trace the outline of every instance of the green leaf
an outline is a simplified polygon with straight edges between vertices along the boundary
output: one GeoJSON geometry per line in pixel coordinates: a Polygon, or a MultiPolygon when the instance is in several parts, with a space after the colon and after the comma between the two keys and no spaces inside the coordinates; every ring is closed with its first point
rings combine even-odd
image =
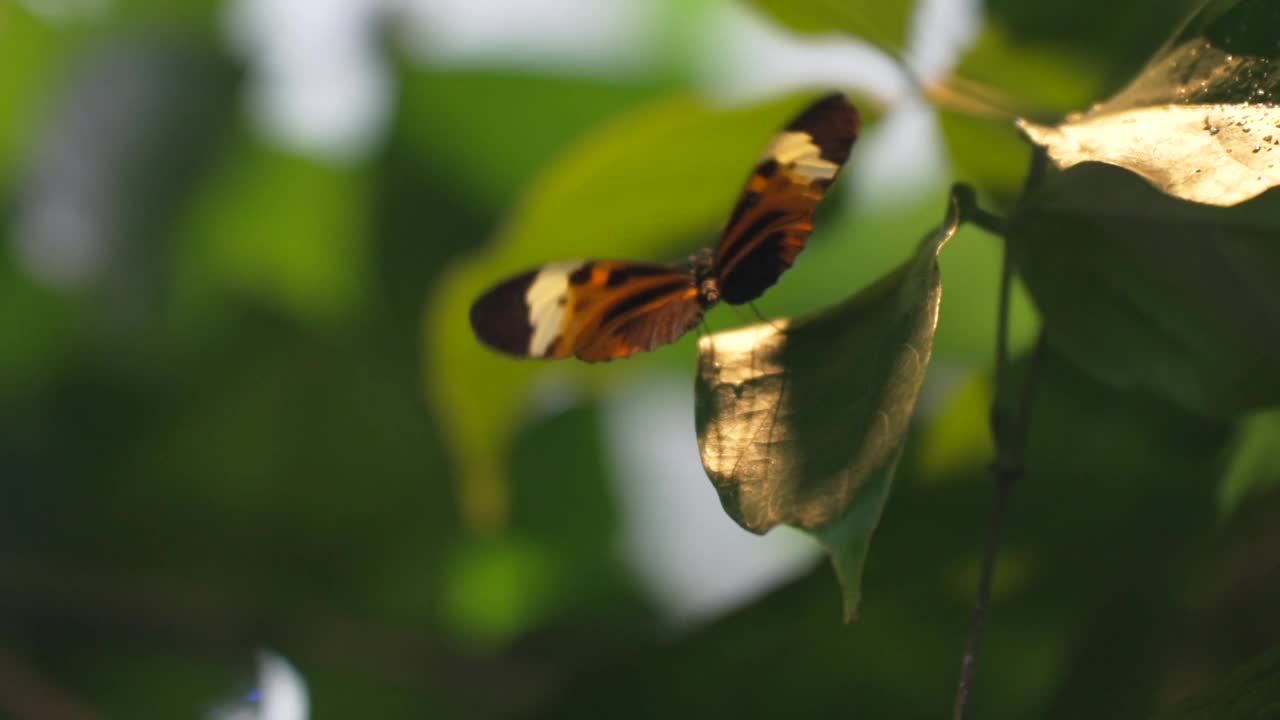
{"type": "Polygon", "coordinates": [[[1212,687],[1198,692],[1179,702],[1168,711],[1157,715],[1159,720],[1253,720],[1280,716],[1280,648],[1273,649],[1230,674],[1212,687]]]}
{"type": "Polygon", "coordinates": [[[762,11],[784,26],[802,33],[842,32],[871,41],[881,47],[897,51],[905,47],[916,3],[910,0],[745,0],[748,4],[762,11]]]}
{"type": "Polygon", "coordinates": [[[914,258],[838,307],[799,321],[780,320],[705,337],[699,345],[699,370],[695,394],[695,419],[703,464],[727,513],[745,529],[761,534],[781,523],[816,532],[831,552],[845,589],[846,618],[856,614],[861,568],[869,538],[877,523],[928,366],[941,298],[941,279],[936,254],[955,233],[960,221],[960,206],[953,199],[944,225],[921,241],[914,258]]]}
{"type": "Polygon", "coordinates": [[[1109,163],[1137,173],[1165,192],[1184,199],[1221,206],[1238,205],[1280,184],[1280,49],[1275,28],[1280,25],[1280,8],[1268,0],[1217,0],[1207,4],[1122,92],[1086,113],[1072,115],[1059,125],[1043,125],[1021,120],[1020,125],[1031,141],[1044,148],[1057,168],[1066,169],[1085,162],[1109,163]]]}
{"type": "Polygon", "coordinates": [[[1052,51],[1078,68],[1085,80],[1103,83],[1105,90],[1114,89],[1139,69],[1151,54],[1203,0],[1075,0],[1069,3],[1044,3],[1021,0],[986,0],[984,4],[989,27],[1012,44],[1034,52],[1052,51]]]}
{"type": "Polygon", "coordinates": [[[367,223],[367,174],[359,169],[331,166],[274,149],[242,133],[191,209],[180,232],[185,241],[178,245],[176,299],[177,325],[185,327],[220,317],[228,308],[227,301],[250,298],[307,321],[323,325],[347,321],[361,309],[367,300],[370,269],[367,223]]]}
{"type": "Polygon", "coordinates": [[[443,418],[460,476],[460,495],[464,514],[473,526],[501,525],[507,512],[506,455],[534,383],[545,372],[558,370],[580,380],[632,372],[653,360],[631,359],[623,367],[517,361],[486,350],[474,339],[468,320],[468,307],[483,291],[505,277],[549,261],[579,258],[616,258],[665,260],[690,251],[700,239],[706,243],[724,220],[750,170],[750,166],[772,136],[809,96],[733,110],[718,109],[690,96],[675,95],[649,103],[589,134],[550,165],[526,193],[493,247],[450,268],[441,278],[425,308],[424,383],[432,394],[429,398],[443,418]]]}
{"type": "Polygon", "coordinates": [[[1138,177],[1113,166],[1088,163],[1066,171],[1048,170],[1011,217],[1010,242],[1018,268],[1049,329],[1049,340],[1081,368],[1118,387],[1146,388],[1197,412],[1226,417],[1280,403],[1280,296],[1274,289],[1280,286],[1280,195],[1272,193],[1232,209],[1201,205],[1166,196],[1138,177]]]}
{"type": "Polygon", "coordinates": [[[21,7],[8,4],[0,13],[0,47],[4,48],[5,61],[0,64],[0,183],[7,182],[15,171],[31,135],[40,129],[47,104],[58,86],[58,72],[65,62],[60,54],[70,43],[67,35],[36,19],[21,7]]]}
{"type": "Polygon", "coordinates": [[[486,70],[458,71],[416,67],[403,67],[396,132],[405,142],[405,149],[437,168],[447,167],[449,182],[456,187],[455,194],[463,198],[508,203],[548,160],[583,132],[608,118],[617,108],[640,101],[658,90],[653,83],[622,84],[618,81],[486,70]],[[512,123],[512,108],[519,108],[520,123],[512,123]],[[550,96],[556,102],[544,102],[550,96]]]}
{"type": "Polygon", "coordinates": [[[1224,517],[1232,514],[1246,499],[1280,487],[1280,409],[1272,409],[1254,414],[1243,421],[1237,434],[1231,460],[1220,488],[1219,499],[1220,509],[1224,517]]]}
{"type": "Polygon", "coordinates": [[[821,543],[830,558],[842,591],[843,616],[846,623],[856,620],[861,599],[861,580],[872,537],[887,503],[903,447],[901,443],[894,458],[868,479],[860,491],[858,500],[843,518],[829,525],[812,530],[811,534],[821,543]]]}

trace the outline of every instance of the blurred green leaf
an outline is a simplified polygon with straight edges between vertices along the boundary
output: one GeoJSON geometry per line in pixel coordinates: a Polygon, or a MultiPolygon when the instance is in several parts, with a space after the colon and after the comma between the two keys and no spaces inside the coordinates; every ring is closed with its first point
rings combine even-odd
{"type": "Polygon", "coordinates": [[[510,202],[544,163],[587,130],[605,120],[620,107],[641,102],[660,91],[656,83],[645,81],[629,84],[582,78],[481,70],[446,71],[429,67],[404,67],[395,134],[405,140],[401,151],[414,153],[449,182],[453,195],[477,205],[484,201],[500,207],[510,202]]]}
{"type": "MultiPolygon", "coordinates": [[[[995,456],[995,450],[989,422],[994,395],[993,382],[987,374],[974,372],[950,392],[945,406],[931,418],[921,433],[919,454],[920,473],[923,477],[932,479],[958,475],[964,471],[988,467],[995,456]]],[[[954,317],[950,305],[951,291],[948,287],[948,323],[954,317]]]]}
{"type": "Polygon", "coordinates": [[[1157,720],[1261,720],[1267,718],[1280,717],[1280,647],[1264,654],[1217,682],[1213,687],[1201,690],[1179,702],[1167,711],[1157,715],[1157,720]]]}
{"type": "Polygon", "coordinates": [[[1132,76],[1202,0],[1083,0],[1071,3],[1029,3],[1022,0],[986,0],[986,24],[975,46],[965,55],[955,74],[963,80],[957,90],[975,83],[980,96],[1004,98],[1022,108],[1018,113],[1036,115],[1082,108],[1115,89],[1132,76]]]}
{"type": "Polygon", "coordinates": [[[939,121],[957,179],[973,184],[1002,205],[1010,205],[1021,191],[1028,169],[1029,147],[1014,125],[1016,115],[1058,114],[1093,101],[1103,87],[1089,57],[1076,57],[1057,48],[1023,44],[1003,31],[998,24],[988,23],[973,49],[965,55],[955,75],[929,91],[939,113],[939,121]]]}
{"type": "Polygon", "coordinates": [[[1280,293],[1280,245],[1274,241],[1280,226],[1280,195],[1272,193],[1230,209],[1195,204],[1164,195],[1136,175],[1112,166],[1089,163],[1064,171],[1046,170],[1040,182],[1019,205],[1010,225],[1010,239],[1018,267],[1049,329],[1049,340],[1081,367],[1118,386],[1147,388],[1193,410],[1226,417],[1280,402],[1280,293]]]}
{"type": "Polygon", "coordinates": [[[698,379],[695,388],[695,416],[702,461],[727,513],[743,528],[760,534],[782,523],[817,532],[831,553],[845,590],[845,617],[853,618],[860,593],[860,571],[869,541],[887,497],[894,467],[928,366],[942,293],[937,253],[955,233],[960,221],[958,204],[952,202],[944,224],[921,242],[914,259],[836,308],[794,323],[782,320],[709,336],[700,342],[698,379]]]}
{"type": "Polygon", "coordinates": [[[178,249],[175,327],[186,328],[219,319],[229,299],[253,299],[315,323],[337,323],[349,319],[366,305],[370,282],[368,178],[364,170],[326,164],[270,147],[248,134],[242,134],[195,200],[179,233],[184,239],[178,249]]]}
{"type": "MultiPolygon", "coordinates": [[[[76,345],[76,302],[64,295],[36,284],[31,277],[16,267],[12,253],[7,251],[0,255],[0,399],[30,393],[58,376],[76,345]]],[[[0,212],[0,227],[12,227],[8,217],[0,212]]]]}
{"type": "Polygon", "coordinates": [[[788,28],[805,33],[843,32],[855,37],[864,38],[886,49],[899,52],[905,47],[916,3],[912,0],[744,0],[748,4],[757,8],[788,28]]]}
{"type": "Polygon", "coordinates": [[[541,174],[517,206],[494,247],[449,269],[425,306],[424,378],[431,400],[444,419],[461,477],[459,490],[465,515],[474,526],[501,524],[507,514],[506,463],[510,440],[526,408],[528,393],[540,373],[555,368],[576,378],[615,377],[625,370],[607,366],[557,365],[511,360],[486,350],[474,338],[468,322],[470,304],[486,289],[507,276],[549,261],[580,258],[666,259],[709,239],[726,217],[755,159],[781,124],[809,98],[797,98],[736,110],[717,109],[681,94],[655,101],[590,133],[541,174]]]}
{"type": "Polygon", "coordinates": [[[478,539],[459,549],[446,576],[441,608],[446,627],[459,638],[476,647],[491,651],[504,645],[539,621],[544,621],[552,608],[555,586],[565,570],[550,549],[526,538],[507,535],[499,538],[478,539]]]}
{"type": "Polygon", "coordinates": [[[1022,120],[1020,126],[1032,141],[1043,148],[1058,168],[1067,169],[1083,162],[1103,162],[1134,171],[1174,197],[1215,205],[1234,206],[1280,184],[1280,103],[1280,8],[1268,0],[1218,0],[1208,3],[1183,31],[1120,93],[1084,114],[1070,116],[1062,123],[1052,127],[1022,120]]]}
{"type": "Polygon", "coordinates": [[[1280,487],[1280,409],[1269,409],[1255,414],[1243,420],[1238,431],[1231,460],[1220,488],[1219,507],[1224,516],[1230,516],[1249,498],[1280,487]]]}
{"type": "Polygon", "coordinates": [[[939,122],[956,178],[960,181],[970,183],[981,189],[997,207],[1011,207],[1024,185],[1031,157],[1030,146],[1019,134],[1013,121],[1006,118],[980,117],[940,107],[939,122]]]}
{"type": "Polygon", "coordinates": [[[51,26],[30,15],[22,6],[9,3],[0,8],[0,44],[4,59],[0,64],[0,184],[7,184],[21,164],[23,149],[31,134],[41,126],[47,104],[58,88],[58,75],[66,60],[64,53],[72,36],[58,32],[51,26]]]}

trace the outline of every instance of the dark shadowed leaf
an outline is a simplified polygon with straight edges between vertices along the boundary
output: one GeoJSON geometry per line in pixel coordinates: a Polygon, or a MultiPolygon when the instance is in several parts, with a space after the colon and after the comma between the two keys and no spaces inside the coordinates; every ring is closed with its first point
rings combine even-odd
{"type": "Polygon", "coordinates": [[[1276,648],[1233,672],[1213,687],[1200,691],[1183,700],[1168,711],[1157,716],[1161,720],[1253,720],[1280,716],[1280,648],[1276,648]]]}
{"type": "Polygon", "coordinates": [[[727,513],[744,528],[760,534],[781,523],[816,532],[831,553],[845,589],[846,617],[856,612],[860,566],[887,495],[892,475],[928,367],[941,297],[937,252],[956,231],[961,217],[954,200],[943,226],[922,241],[914,258],[838,307],[796,322],[781,320],[709,336],[700,343],[695,417],[703,463],[727,513]]]}
{"type": "Polygon", "coordinates": [[[1013,214],[1009,237],[1020,271],[1050,330],[1050,341],[1082,368],[1118,387],[1146,388],[1200,413],[1227,416],[1280,403],[1280,297],[1274,289],[1280,286],[1280,196],[1273,192],[1241,206],[1223,208],[1193,203],[1166,196],[1130,172],[1090,162],[1063,172],[1049,168],[1013,214]]]}
{"type": "Polygon", "coordinates": [[[1208,3],[1123,91],[1088,112],[1072,115],[1055,127],[1024,121],[1019,123],[1030,139],[1044,148],[1056,166],[1065,169],[1087,161],[1114,164],[1137,173],[1170,195],[1202,203],[1225,206],[1236,205],[1280,184],[1280,44],[1275,43],[1275,28],[1280,26],[1280,6],[1269,0],[1214,0],[1208,3]]]}

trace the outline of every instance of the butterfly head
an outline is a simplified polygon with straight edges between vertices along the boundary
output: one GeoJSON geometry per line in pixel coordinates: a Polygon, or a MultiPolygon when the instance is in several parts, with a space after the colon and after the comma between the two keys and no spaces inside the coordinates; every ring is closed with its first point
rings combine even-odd
{"type": "Polygon", "coordinates": [[[715,260],[714,251],[710,248],[704,248],[688,258],[690,271],[704,308],[709,308],[720,301],[720,292],[715,270],[715,260]]]}

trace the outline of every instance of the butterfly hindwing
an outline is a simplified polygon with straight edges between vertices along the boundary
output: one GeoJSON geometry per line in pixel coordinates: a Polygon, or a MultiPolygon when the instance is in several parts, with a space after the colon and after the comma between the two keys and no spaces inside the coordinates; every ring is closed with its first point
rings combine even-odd
{"type": "Polygon", "coordinates": [[[488,345],[505,353],[525,357],[556,358],[575,356],[588,361],[613,360],[670,343],[696,325],[706,308],[691,271],[676,266],[618,261],[571,261],[550,264],[510,279],[481,296],[471,307],[471,323],[476,335],[488,345]]]}
{"type": "Polygon", "coordinates": [[[860,119],[857,111],[843,94],[832,94],[812,104],[775,137],[757,165],[727,223],[716,252],[714,269],[721,299],[731,304],[742,304],[755,299],[776,282],[782,273],[791,266],[813,230],[813,217],[817,207],[847,159],[860,130],[860,119]]]}

